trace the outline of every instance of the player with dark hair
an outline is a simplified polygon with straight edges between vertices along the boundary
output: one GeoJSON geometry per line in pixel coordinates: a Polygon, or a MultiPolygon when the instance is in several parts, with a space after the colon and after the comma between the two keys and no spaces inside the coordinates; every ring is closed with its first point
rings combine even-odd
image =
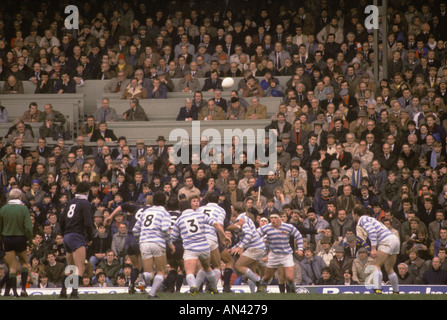
{"type": "Polygon", "coordinates": [[[371,243],[371,256],[374,260],[373,264],[376,268],[373,274],[374,293],[381,294],[382,274],[381,268],[383,265],[388,275],[393,290],[393,294],[399,294],[399,285],[398,278],[393,269],[398,255],[400,251],[400,243],[399,238],[395,235],[385,226],[377,220],[367,215],[367,211],[363,205],[355,205],[352,211],[354,221],[357,223],[357,235],[365,240],[367,236],[371,243]]]}
{"type": "Polygon", "coordinates": [[[157,298],[156,293],[158,289],[164,281],[164,276],[166,269],[167,260],[166,255],[166,243],[174,253],[175,249],[170,238],[171,222],[171,217],[164,207],[166,203],[166,196],[164,192],[158,190],[153,197],[153,206],[142,211],[132,230],[136,239],[139,239],[140,248],[144,271],[144,278],[147,283],[153,279],[151,289],[148,295],[148,299],[157,298]],[[154,278],[154,264],[157,272],[154,278]]]}
{"type": "Polygon", "coordinates": [[[132,264],[132,268],[130,276],[129,294],[134,294],[136,291],[135,287],[135,283],[142,269],[141,254],[139,244],[132,231],[133,227],[134,227],[136,222],[145,210],[153,206],[149,205],[140,206],[132,202],[125,202],[114,209],[112,213],[104,220],[104,224],[108,225],[112,222],[114,217],[118,214],[122,212],[127,212],[128,230],[127,235],[125,241],[125,248],[126,254],[130,257],[132,264]]]}
{"type": "MultiPolygon", "coordinates": [[[[92,242],[94,226],[93,227],[92,207],[88,199],[90,188],[90,182],[83,181],[76,185],[75,199],[69,201],[61,215],[60,223],[61,231],[64,236],[64,246],[68,265],[77,267],[74,273],[78,278],[78,285],[82,283],[82,278],[85,269],[86,249],[86,245],[92,242]]],[[[67,298],[67,291],[66,282],[68,275],[65,274],[62,284],[62,289],[60,293],[60,298],[67,298]]],[[[78,288],[75,284],[69,297],[73,299],[78,299],[78,288]]]]}
{"type": "MultiPolygon", "coordinates": [[[[167,251],[167,260],[172,270],[169,271],[165,281],[166,286],[169,292],[179,292],[183,281],[184,268],[183,253],[184,252],[182,239],[178,239],[177,241],[173,242],[175,248],[175,252],[167,251]]],[[[180,205],[179,200],[175,197],[170,197],[167,203],[166,209],[171,216],[171,228],[173,227],[176,221],[181,214],[180,205]]]]}

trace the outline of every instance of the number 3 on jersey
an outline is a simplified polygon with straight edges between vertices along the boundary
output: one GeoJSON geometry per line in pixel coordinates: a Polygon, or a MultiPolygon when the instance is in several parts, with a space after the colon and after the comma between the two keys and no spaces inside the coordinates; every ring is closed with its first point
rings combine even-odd
{"type": "Polygon", "coordinates": [[[199,229],[199,224],[196,218],[195,217],[186,221],[188,224],[187,229],[188,227],[188,233],[191,234],[196,234],[199,229]]]}

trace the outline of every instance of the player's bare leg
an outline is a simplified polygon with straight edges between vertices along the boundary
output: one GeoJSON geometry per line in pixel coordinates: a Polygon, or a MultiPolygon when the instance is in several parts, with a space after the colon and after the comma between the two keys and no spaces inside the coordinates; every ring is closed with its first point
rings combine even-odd
{"type": "MultiPolygon", "coordinates": [[[[9,277],[8,284],[7,288],[12,288],[14,297],[18,297],[19,296],[17,292],[17,274],[18,266],[15,251],[7,251],[5,255],[4,260],[9,270],[9,277]]],[[[5,296],[9,296],[9,290],[8,290],[6,291],[5,292],[5,296]]]]}
{"type": "Polygon", "coordinates": [[[163,283],[164,279],[164,275],[166,271],[166,266],[167,262],[166,255],[160,255],[162,256],[154,257],[153,260],[157,273],[154,278],[154,280],[149,293],[149,297],[156,297],[156,293],[161,284],[163,283]]]}
{"type": "Polygon", "coordinates": [[[144,279],[146,283],[150,283],[150,282],[154,277],[154,258],[150,257],[152,258],[144,259],[142,263],[143,265],[144,274],[144,279]]]}
{"type": "Polygon", "coordinates": [[[211,287],[209,292],[212,294],[217,294],[217,285],[218,279],[213,271],[210,266],[210,257],[203,259],[199,259],[201,265],[209,282],[211,287]]]}
{"type": "Polygon", "coordinates": [[[130,278],[131,283],[129,289],[129,293],[135,293],[135,283],[139,275],[140,271],[142,268],[142,264],[138,255],[129,255],[129,257],[132,263],[132,268],[130,278]]]}
{"type": "Polygon", "coordinates": [[[251,291],[254,292],[254,290],[255,286],[259,288],[261,284],[261,278],[256,272],[258,261],[255,260],[242,255],[241,255],[237,261],[236,262],[235,267],[236,271],[237,271],[245,276],[248,280],[250,287],[251,291]],[[252,284],[249,283],[251,282],[252,284]]]}
{"type": "Polygon", "coordinates": [[[268,282],[270,281],[277,269],[278,268],[273,268],[265,267],[264,275],[262,279],[262,280],[264,283],[264,290],[266,289],[267,285],[268,282]]]}
{"type": "Polygon", "coordinates": [[[397,255],[389,255],[384,264],[384,266],[391,284],[393,291],[394,294],[399,294],[399,285],[398,278],[393,268],[395,264],[397,259],[397,255]]]}
{"type": "MultiPolygon", "coordinates": [[[[217,279],[219,279],[221,274],[220,266],[221,262],[221,256],[218,247],[210,252],[210,264],[217,279]]],[[[202,268],[196,272],[196,285],[199,289],[201,287],[206,277],[206,273],[204,269],[202,268]]]]}
{"type": "Polygon", "coordinates": [[[375,268],[373,275],[373,280],[374,292],[378,294],[380,294],[382,285],[383,275],[381,269],[385,262],[388,258],[389,256],[390,255],[381,251],[377,250],[376,253],[373,258],[374,258],[373,264],[375,268]]]}
{"type": "MultiPolygon", "coordinates": [[[[82,275],[84,274],[85,268],[86,250],[84,246],[81,246],[70,254],[67,253],[67,259],[68,265],[73,265],[77,268],[75,268],[73,276],[77,276],[78,280],[78,287],[82,282],[82,275]]],[[[78,298],[78,288],[77,286],[74,286],[71,293],[69,298],[76,299],[78,298]]],[[[63,290],[65,287],[65,280],[64,278],[63,290]]],[[[61,295],[62,297],[62,293],[61,291],[61,295]]]]}
{"type": "Polygon", "coordinates": [[[295,267],[293,266],[289,266],[291,267],[284,267],[284,273],[286,282],[287,280],[286,287],[289,290],[286,292],[295,293],[296,293],[295,274],[295,267]]]}
{"type": "Polygon", "coordinates": [[[283,266],[279,266],[278,270],[277,268],[278,280],[278,284],[280,292],[280,293],[284,293],[286,292],[285,277],[285,271],[283,266]]]}
{"type": "Polygon", "coordinates": [[[184,260],[184,269],[185,267],[186,280],[190,288],[190,292],[193,296],[194,295],[198,292],[198,288],[196,285],[196,280],[195,275],[198,262],[198,259],[186,259],[188,260],[184,260]]]}
{"type": "Polygon", "coordinates": [[[226,292],[231,293],[231,287],[230,283],[232,274],[233,272],[234,264],[234,260],[231,254],[227,248],[220,253],[221,255],[221,260],[224,262],[225,266],[223,277],[224,284],[223,287],[223,292],[226,292]]]}
{"type": "Polygon", "coordinates": [[[27,261],[28,259],[27,251],[25,249],[25,251],[18,253],[17,254],[18,257],[20,262],[21,268],[21,274],[22,284],[21,282],[22,288],[21,293],[21,297],[28,297],[28,295],[26,291],[26,286],[29,273],[29,266],[27,261]]]}

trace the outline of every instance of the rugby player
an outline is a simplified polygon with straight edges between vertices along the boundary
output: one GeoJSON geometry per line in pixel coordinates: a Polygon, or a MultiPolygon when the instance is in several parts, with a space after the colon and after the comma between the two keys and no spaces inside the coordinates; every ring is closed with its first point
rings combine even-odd
{"type": "Polygon", "coordinates": [[[231,240],[226,237],[223,227],[214,219],[203,213],[196,212],[200,205],[200,196],[193,196],[189,199],[190,209],[185,210],[175,223],[171,235],[171,240],[174,242],[180,238],[184,239],[183,240],[184,253],[183,257],[187,283],[190,287],[190,294],[195,295],[199,290],[196,284],[195,271],[198,260],[210,284],[210,294],[217,294],[217,284],[218,280],[215,275],[210,266],[210,246],[205,235],[205,224],[209,224],[217,230],[220,239],[223,244],[231,240]]]}
{"type": "Polygon", "coordinates": [[[280,266],[284,266],[285,275],[287,283],[291,292],[296,292],[295,283],[295,265],[293,257],[293,250],[290,244],[290,236],[293,236],[296,242],[297,249],[296,254],[301,257],[303,254],[303,238],[300,232],[291,224],[282,222],[279,214],[275,212],[270,214],[270,223],[260,228],[259,231],[260,235],[266,239],[270,250],[263,280],[264,283],[259,287],[259,291],[264,291],[273,275],[280,266]]]}
{"type": "MultiPolygon", "coordinates": [[[[86,245],[90,245],[92,241],[93,231],[94,230],[92,214],[92,207],[88,199],[90,187],[90,182],[83,181],[76,185],[76,190],[75,199],[68,202],[61,215],[60,224],[61,231],[64,236],[64,246],[66,253],[67,265],[76,267],[74,275],[78,277],[78,285],[82,283],[82,278],[85,269],[86,249],[86,245]]],[[[60,298],[67,298],[67,292],[66,281],[68,276],[66,273],[62,282],[62,288],[60,294],[60,298]]],[[[78,287],[74,285],[69,298],[78,299],[78,287]]]]}
{"type": "Polygon", "coordinates": [[[398,278],[394,271],[393,267],[395,263],[400,250],[400,243],[399,238],[395,235],[385,226],[380,222],[372,217],[368,216],[365,207],[362,205],[355,205],[352,211],[354,220],[357,224],[357,234],[359,235],[366,234],[371,243],[371,257],[374,259],[373,264],[376,269],[373,274],[373,293],[378,294],[382,293],[381,287],[383,275],[381,269],[383,265],[391,283],[393,294],[399,294],[399,287],[398,278]]]}

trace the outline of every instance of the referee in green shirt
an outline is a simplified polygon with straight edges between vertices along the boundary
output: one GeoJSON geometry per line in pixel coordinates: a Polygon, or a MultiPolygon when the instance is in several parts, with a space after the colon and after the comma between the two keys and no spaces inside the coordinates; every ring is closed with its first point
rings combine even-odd
{"type": "Polygon", "coordinates": [[[16,256],[19,258],[21,266],[22,291],[20,296],[27,297],[26,286],[29,270],[27,259],[27,241],[32,241],[33,233],[32,223],[30,217],[30,213],[26,206],[22,203],[22,191],[18,189],[12,189],[9,194],[9,200],[7,205],[3,206],[0,210],[0,235],[6,254],[4,259],[9,269],[9,280],[5,296],[9,296],[9,288],[13,288],[13,293],[15,297],[19,296],[17,292],[17,277],[18,265],[16,256]]]}

